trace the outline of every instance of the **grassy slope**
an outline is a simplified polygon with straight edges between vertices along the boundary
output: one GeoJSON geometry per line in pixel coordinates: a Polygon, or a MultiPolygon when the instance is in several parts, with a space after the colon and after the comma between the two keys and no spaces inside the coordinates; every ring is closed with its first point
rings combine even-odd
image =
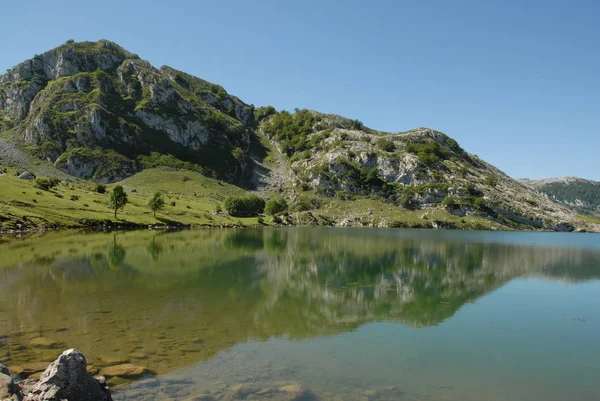
{"type": "MultiPolygon", "coordinates": [[[[51,191],[45,191],[35,188],[34,181],[19,180],[14,174],[15,170],[9,170],[8,174],[0,176],[0,227],[7,229],[16,228],[18,224],[29,226],[45,225],[51,227],[73,227],[86,225],[81,221],[88,220],[100,224],[105,221],[110,221],[114,224],[134,224],[138,225],[161,224],[180,224],[202,226],[258,225],[257,218],[237,218],[215,213],[216,208],[229,195],[244,195],[245,191],[235,186],[206,177],[196,172],[158,168],[145,170],[121,182],[129,196],[129,203],[115,221],[112,211],[107,206],[109,195],[93,192],[94,184],[90,182],[62,183],[51,191]],[[167,206],[154,219],[152,213],[145,204],[155,189],[159,189],[164,193],[167,206]],[[71,200],[72,195],[80,196],[78,200],[71,200]]],[[[321,201],[321,209],[292,215],[290,221],[300,225],[324,224],[320,216],[328,220],[350,219],[377,226],[382,219],[391,222],[401,221],[404,226],[431,226],[431,220],[450,222],[458,228],[472,228],[489,229],[502,227],[485,219],[471,217],[459,218],[443,211],[428,211],[428,221],[420,218],[425,212],[401,209],[389,203],[371,199],[358,199],[354,201],[345,201],[313,195],[321,201]],[[309,213],[317,217],[318,222],[306,217],[309,213]]]]}
{"type": "MultiPolygon", "coordinates": [[[[93,191],[94,184],[90,182],[62,183],[51,191],[45,191],[35,188],[35,182],[18,179],[10,168],[8,174],[0,176],[0,228],[16,228],[18,223],[27,226],[40,225],[69,227],[82,226],[83,219],[99,221],[109,220],[116,224],[135,224],[140,225],[157,224],[178,224],[216,226],[229,225],[258,225],[257,218],[235,218],[214,213],[217,205],[230,195],[244,195],[245,191],[235,186],[217,181],[191,171],[174,171],[167,169],[158,168],[145,170],[127,179],[122,183],[128,194],[129,202],[123,211],[119,212],[116,221],[107,205],[109,198],[108,194],[98,194],[93,191]],[[164,192],[167,204],[164,210],[157,213],[156,220],[146,205],[148,199],[156,188],[164,192]],[[72,195],[80,196],[78,200],[71,200],[72,195]],[[133,194],[132,189],[138,191],[133,194]],[[175,206],[170,205],[175,201],[175,206]]],[[[106,189],[111,190],[111,184],[106,189]]]]}
{"type": "MultiPolygon", "coordinates": [[[[129,203],[115,221],[112,210],[107,205],[110,195],[94,193],[94,183],[81,180],[74,183],[62,183],[51,191],[44,191],[34,187],[35,182],[18,179],[15,175],[16,170],[10,168],[8,174],[0,176],[0,228],[7,229],[45,225],[51,227],[79,227],[109,223],[113,225],[148,225],[153,224],[170,225],[217,226],[259,226],[257,218],[237,218],[214,212],[227,196],[247,194],[243,189],[190,171],[165,168],[146,169],[123,181],[123,185],[129,197],[129,203]],[[156,220],[146,204],[148,199],[157,188],[163,192],[167,204],[164,210],[157,213],[156,220]],[[78,200],[71,200],[72,195],[80,196],[78,200]]],[[[431,227],[433,221],[441,226],[462,229],[508,229],[500,224],[478,217],[458,217],[442,210],[407,210],[384,201],[365,197],[350,201],[319,196],[312,191],[301,193],[301,198],[306,197],[320,200],[320,209],[299,213],[292,213],[287,222],[296,225],[329,225],[333,222],[348,219],[359,225],[377,226],[384,220],[390,226],[413,227],[431,227]]],[[[589,223],[599,223],[597,219],[584,217],[589,223]]],[[[273,163],[274,153],[265,158],[273,163]]]]}

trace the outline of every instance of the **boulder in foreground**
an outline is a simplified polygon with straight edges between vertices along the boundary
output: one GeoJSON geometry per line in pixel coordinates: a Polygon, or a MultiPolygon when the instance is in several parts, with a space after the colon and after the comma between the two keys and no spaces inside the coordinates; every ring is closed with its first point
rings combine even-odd
{"type": "Polygon", "coordinates": [[[15,383],[5,373],[0,373],[0,399],[28,401],[59,401],[63,400],[76,401],[113,401],[110,392],[103,378],[96,379],[86,371],[87,362],[83,354],[74,349],[69,349],[61,354],[58,359],[51,363],[44,372],[39,380],[30,379],[15,383]]]}

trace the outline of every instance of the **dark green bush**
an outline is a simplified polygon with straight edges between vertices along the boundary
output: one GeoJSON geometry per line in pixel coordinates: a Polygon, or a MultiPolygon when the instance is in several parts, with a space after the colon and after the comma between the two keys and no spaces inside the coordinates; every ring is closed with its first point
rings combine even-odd
{"type": "Polygon", "coordinates": [[[233,157],[237,160],[241,160],[244,154],[242,149],[240,147],[236,147],[232,152],[233,157]]]}
{"type": "Polygon", "coordinates": [[[265,107],[261,107],[255,110],[254,114],[255,116],[255,120],[259,122],[268,117],[278,112],[276,110],[273,106],[267,106],[265,107]]]}
{"type": "Polygon", "coordinates": [[[265,200],[255,195],[250,195],[246,196],[233,196],[226,198],[223,205],[225,210],[229,215],[238,217],[253,216],[263,213],[265,206],[265,200]]]}
{"type": "Polygon", "coordinates": [[[430,142],[424,143],[408,143],[406,146],[406,151],[413,154],[417,155],[419,162],[424,165],[428,166],[432,166],[438,163],[442,160],[446,160],[450,155],[450,151],[438,143],[434,141],[430,142]]]}
{"type": "Polygon", "coordinates": [[[41,177],[36,179],[35,187],[39,188],[40,189],[48,191],[53,188],[59,184],[61,180],[57,178],[49,177],[41,177]]]}
{"type": "Polygon", "coordinates": [[[279,198],[274,198],[266,201],[264,208],[264,213],[268,215],[275,215],[284,213],[288,210],[288,205],[285,199],[279,198]]]}
{"type": "Polygon", "coordinates": [[[264,129],[270,137],[274,138],[280,143],[282,150],[290,156],[297,152],[303,151],[308,148],[308,143],[307,139],[308,135],[314,132],[314,125],[320,120],[312,114],[309,110],[298,110],[292,114],[286,111],[275,113],[265,125],[264,129]]]}
{"type": "Polygon", "coordinates": [[[484,183],[486,185],[494,187],[498,184],[498,179],[497,177],[493,175],[490,175],[485,178],[484,183]]]}
{"type": "Polygon", "coordinates": [[[97,184],[95,188],[95,192],[102,194],[106,193],[106,185],[102,184],[97,184]]]}
{"type": "Polygon", "coordinates": [[[301,198],[300,200],[293,205],[292,210],[298,212],[307,211],[312,210],[319,209],[321,205],[319,200],[315,198],[301,198]]]}
{"type": "Polygon", "coordinates": [[[487,208],[487,204],[484,198],[480,197],[474,199],[473,203],[476,208],[482,210],[487,208]]]}
{"type": "Polygon", "coordinates": [[[352,120],[350,126],[351,129],[360,130],[362,130],[364,127],[363,123],[360,120],[356,119],[354,120],[352,120]]]}
{"type": "Polygon", "coordinates": [[[394,152],[396,148],[396,147],[393,141],[389,139],[385,138],[380,138],[376,141],[376,145],[382,150],[388,152],[394,152]]]}

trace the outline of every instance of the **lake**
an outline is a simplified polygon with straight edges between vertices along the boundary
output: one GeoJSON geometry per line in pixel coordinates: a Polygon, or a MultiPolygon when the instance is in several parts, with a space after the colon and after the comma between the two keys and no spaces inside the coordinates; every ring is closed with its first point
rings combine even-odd
{"type": "Polygon", "coordinates": [[[75,347],[86,355],[92,373],[127,363],[145,368],[145,374],[109,378],[115,400],[307,400],[364,401],[409,400],[486,400],[575,401],[600,399],[599,371],[600,347],[600,234],[313,228],[270,228],[266,229],[214,229],[167,232],[146,231],[85,233],[80,231],[47,232],[20,239],[0,236],[0,361],[23,376],[40,374],[35,362],[51,362],[65,349],[75,347]]]}

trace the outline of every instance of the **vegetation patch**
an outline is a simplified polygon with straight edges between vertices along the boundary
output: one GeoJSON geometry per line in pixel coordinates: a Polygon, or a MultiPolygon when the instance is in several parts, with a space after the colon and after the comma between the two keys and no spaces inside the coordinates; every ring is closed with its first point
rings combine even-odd
{"type": "Polygon", "coordinates": [[[229,215],[237,217],[243,217],[256,216],[263,213],[265,206],[265,200],[255,195],[249,195],[240,197],[234,196],[226,198],[223,204],[224,209],[229,215]]]}

